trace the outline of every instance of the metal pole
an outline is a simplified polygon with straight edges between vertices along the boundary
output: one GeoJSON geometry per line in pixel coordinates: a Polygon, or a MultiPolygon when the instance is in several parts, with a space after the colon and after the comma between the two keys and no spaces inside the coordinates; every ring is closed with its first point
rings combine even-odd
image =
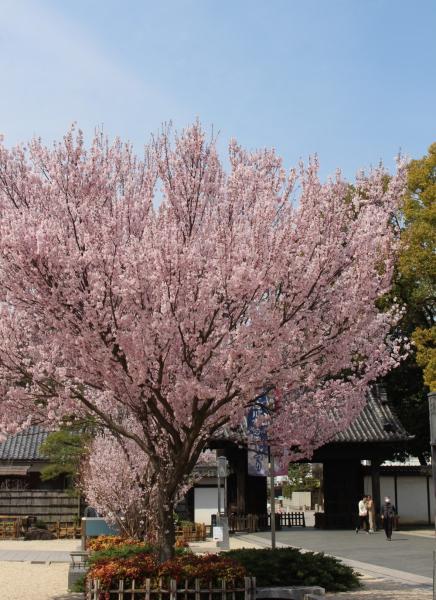
{"type": "Polygon", "coordinates": [[[217,475],[218,491],[218,510],[217,521],[217,525],[220,525],[221,517],[221,480],[219,470],[218,471],[217,475]]]}
{"type": "Polygon", "coordinates": [[[274,477],[274,457],[272,452],[270,448],[270,496],[271,518],[271,548],[274,549],[276,548],[276,538],[275,515],[275,500],[274,477]]]}
{"type": "MultiPolygon", "coordinates": [[[[430,429],[431,458],[432,466],[433,494],[434,492],[434,505],[436,508],[436,392],[430,392],[428,395],[429,407],[430,429]]],[[[436,552],[434,549],[433,554],[433,600],[436,600],[436,552]]],[[[435,520],[435,529],[436,527],[436,518],[435,520]]]]}

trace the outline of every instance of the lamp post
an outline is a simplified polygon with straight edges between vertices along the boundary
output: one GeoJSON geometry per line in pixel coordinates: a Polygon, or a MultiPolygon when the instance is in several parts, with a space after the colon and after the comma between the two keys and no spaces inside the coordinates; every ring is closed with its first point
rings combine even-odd
{"type": "Polygon", "coordinates": [[[218,542],[219,547],[226,550],[230,548],[229,541],[229,534],[227,510],[227,487],[228,465],[227,457],[221,456],[217,458],[217,470],[218,492],[218,512],[217,525],[222,528],[222,541],[218,542]],[[224,479],[224,496],[223,503],[221,503],[221,479],[224,479]]]}
{"type": "MultiPolygon", "coordinates": [[[[428,395],[429,408],[430,428],[431,461],[432,465],[432,471],[433,489],[435,504],[436,507],[436,392],[430,392],[428,395]]],[[[436,588],[435,584],[436,578],[436,552],[434,549],[433,554],[433,600],[436,600],[436,588]]],[[[435,528],[436,526],[436,519],[435,521],[435,528]]]]}

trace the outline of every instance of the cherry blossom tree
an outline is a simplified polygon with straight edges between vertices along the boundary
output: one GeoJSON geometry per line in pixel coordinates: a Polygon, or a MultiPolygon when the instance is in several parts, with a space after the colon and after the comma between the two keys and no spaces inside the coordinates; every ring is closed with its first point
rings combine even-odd
{"type": "MultiPolygon", "coordinates": [[[[81,468],[80,487],[87,501],[111,524],[126,536],[140,539],[146,537],[151,541],[156,540],[156,527],[154,507],[157,501],[157,478],[146,453],[132,440],[115,436],[109,432],[101,432],[93,438],[81,468]]],[[[193,472],[186,477],[179,487],[176,497],[176,502],[182,499],[186,493],[202,476],[202,471],[194,468],[193,472]]],[[[200,455],[196,466],[216,466],[216,452],[206,449],[200,455]]],[[[123,425],[135,430],[139,435],[139,428],[131,421],[123,425]]]]}
{"type": "Polygon", "coordinates": [[[155,505],[162,559],[171,555],[174,539],[173,508],[178,489],[206,444],[223,427],[239,426],[249,405],[266,390],[281,389],[269,425],[271,441],[276,448],[292,447],[307,456],[355,417],[364,405],[367,386],[399,361],[398,350],[387,336],[394,315],[377,311],[374,301],[390,287],[397,241],[389,221],[404,190],[405,166],[389,179],[382,167],[356,177],[352,187],[339,173],[324,184],[318,178],[316,160],[287,174],[273,150],[246,152],[235,141],[229,145],[229,169],[223,169],[213,140],[208,141],[198,122],[178,136],[165,131],[147,146],[142,161],[135,156],[131,147],[118,141],[110,144],[98,134],[88,150],[80,132],[70,131],[62,142],[48,148],[36,139],[26,147],[0,148],[0,422],[5,433],[35,422],[53,422],[72,414],[91,414],[103,427],[136,444],[157,476],[155,505]],[[130,415],[140,424],[140,435],[123,424],[130,415]]]}
{"type": "Polygon", "coordinates": [[[129,439],[117,438],[109,432],[106,434],[100,433],[93,440],[89,449],[89,453],[81,469],[80,487],[88,503],[96,509],[100,515],[104,517],[107,522],[117,527],[119,531],[128,537],[143,538],[147,530],[151,531],[152,525],[149,521],[153,518],[153,512],[150,508],[156,500],[155,493],[155,475],[152,470],[147,456],[141,448],[136,443],[129,439]]]}

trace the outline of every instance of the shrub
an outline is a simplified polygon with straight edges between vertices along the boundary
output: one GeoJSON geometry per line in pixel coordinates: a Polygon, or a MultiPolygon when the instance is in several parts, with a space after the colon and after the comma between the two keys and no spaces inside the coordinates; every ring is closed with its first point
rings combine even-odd
{"type": "Polygon", "coordinates": [[[119,579],[123,579],[129,582],[134,579],[140,582],[147,578],[151,578],[156,576],[158,564],[155,555],[148,553],[143,553],[139,554],[135,554],[123,559],[111,559],[101,560],[93,564],[86,575],[92,579],[99,579],[102,589],[109,589],[112,583],[117,583],[119,579]]]}
{"type": "Polygon", "coordinates": [[[178,581],[186,579],[190,580],[198,578],[202,581],[207,582],[221,580],[230,581],[234,580],[241,581],[246,574],[246,569],[236,561],[230,558],[215,554],[197,555],[191,553],[180,556],[165,562],[160,565],[158,571],[158,576],[163,578],[174,579],[178,581]]]}
{"type": "Polygon", "coordinates": [[[70,591],[72,592],[79,593],[83,593],[86,591],[85,584],[85,580],[86,576],[85,575],[81,575],[81,576],[77,578],[75,582],[72,585],[70,591]]]}
{"type": "Polygon", "coordinates": [[[308,552],[304,553],[295,548],[282,548],[273,550],[269,549],[248,549],[232,550],[221,554],[220,556],[231,558],[244,566],[250,576],[256,577],[256,584],[261,587],[284,586],[312,586],[317,585],[323,587],[328,591],[346,591],[360,587],[358,575],[352,568],[345,565],[335,558],[319,553],[308,552]]]}
{"type": "Polygon", "coordinates": [[[47,529],[47,525],[43,520],[39,519],[38,519],[33,523],[33,527],[39,529],[47,529]]]}
{"type": "Polygon", "coordinates": [[[136,555],[147,554],[153,554],[155,549],[145,544],[141,544],[137,542],[136,544],[115,546],[93,552],[89,559],[90,564],[93,564],[109,560],[122,560],[136,555]]]}
{"type": "Polygon", "coordinates": [[[92,551],[99,551],[117,547],[122,546],[138,545],[142,543],[139,539],[127,538],[119,536],[102,535],[95,538],[90,539],[88,542],[88,549],[92,551]]]}

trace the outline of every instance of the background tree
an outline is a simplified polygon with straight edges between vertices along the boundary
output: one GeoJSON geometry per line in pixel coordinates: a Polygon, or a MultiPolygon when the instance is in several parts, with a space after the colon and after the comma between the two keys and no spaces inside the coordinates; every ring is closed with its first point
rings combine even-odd
{"type": "Polygon", "coordinates": [[[66,476],[69,487],[74,488],[78,482],[82,461],[88,451],[89,444],[97,432],[95,421],[91,416],[79,419],[73,417],[62,420],[59,430],[50,432],[40,447],[40,453],[48,459],[51,463],[42,468],[41,475],[42,480],[49,480],[63,475],[66,476]]]}
{"type": "Polygon", "coordinates": [[[320,487],[320,478],[313,474],[312,465],[308,463],[290,463],[288,470],[288,482],[283,485],[283,495],[291,497],[293,491],[313,491],[320,487]]]}
{"type": "Polygon", "coordinates": [[[395,315],[377,311],[375,300],[390,289],[397,240],[390,222],[404,188],[404,168],[386,184],[386,173],[380,168],[356,179],[353,196],[340,174],[323,185],[318,178],[316,161],[300,169],[298,206],[293,202],[297,173],[286,174],[274,151],[246,152],[234,142],[229,147],[229,174],[223,170],[214,146],[196,123],[173,141],[166,131],[147,147],[143,162],[117,140],[112,146],[98,135],[88,152],[81,136],[71,132],[51,150],[35,140],[26,148],[0,149],[0,421],[5,432],[45,419],[55,423],[66,416],[92,414],[100,426],[134,443],[145,453],[156,478],[156,516],[158,540],[163,560],[174,553],[173,508],[179,490],[209,439],[224,427],[238,426],[256,396],[277,385],[283,394],[269,423],[270,442],[275,449],[292,446],[305,456],[351,422],[364,405],[367,386],[399,361],[398,344],[387,337],[395,315]],[[140,435],[124,425],[131,416],[141,426],[140,435]],[[162,200],[158,209],[153,206],[156,195],[162,200]]]}
{"type": "Polygon", "coordinates": [[[390,400],[407,430],[416,437],[409,445],[408,450],[425,463],[429,455],[429,426],[427,393],[429,389],[435,389],[435,353],[436,257],[435,253],[436,225],[436,143],[429,147],[428,154],[421,159],[411,161],[408,167],[407,191],[399,213],[398,223],[401,229],[401,250],[395,272],[393,289],[387,299],[387,303],[398,302],[405,307],[405,313],[393,332],[397,336],[407,335],[415,342],[416,348],[399,367],[389,373],[384,380],[390,400]]]}
{"type": "MultiPolygon", "coordinates": [[[[109,432],[101,432],[93,438],[87,449],[87,457],[82,461],[80,475],[80,488],[88,502],[102,516],[127,536],[141,539],[147,536],[148,541],[156,542],[155,508],[158,497],[157,479],[147,455],[136,443],[131,440],[115,436],[109,432]]],[[[202,477],[201,472],[194,469],[179,487],[176,502],[180,501],[190,488],[202,477]]],[[[216,455],[214,451],[206,450],[200,454],[197,465],[208,466],[216,466],[216,455]]],[[[131,421],[124,425],[141,435],[139,426],[131,421]]]]}
{"type": "Polygon", "coordinates": [[[76,480],[79,474],[81,461],[86,452],[87,444],[89,441],[89,434],[67,428],[64,428],[58,431],[51,432],[44,441],[39,452],[51,462],[41,470],[41,479],[45,481],[56,478],[63,475],[67,477],[69,487],[73,487],[76,480]]]}

